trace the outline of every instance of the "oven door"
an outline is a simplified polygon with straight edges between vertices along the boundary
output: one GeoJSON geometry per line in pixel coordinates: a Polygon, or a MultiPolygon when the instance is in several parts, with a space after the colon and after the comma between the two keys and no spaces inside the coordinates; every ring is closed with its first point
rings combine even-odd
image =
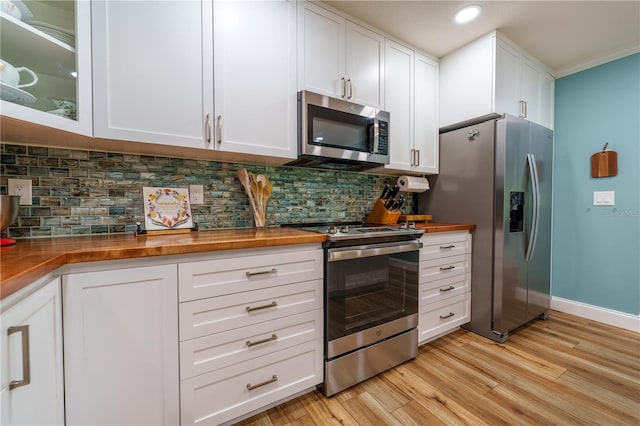
{"type": "Polygon", "coordinates": [[[327,358],[331,358],[406,331],[417,326],[419,266],[419,250],[421,243],[416,240],[408,241],[376,244],[327,250],[326,292],[325,299],[327,358]]]}

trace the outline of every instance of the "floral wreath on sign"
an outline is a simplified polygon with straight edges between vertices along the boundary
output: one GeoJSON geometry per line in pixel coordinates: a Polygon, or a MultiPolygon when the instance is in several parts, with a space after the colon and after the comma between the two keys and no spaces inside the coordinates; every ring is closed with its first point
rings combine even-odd
{"type": "Polygon", "coordinates": [[[182,194],[175,190],[168,188],[161,188],[149,194],[147,199],[148,211],[147,217],[155,224],[169,228],[173,228],[187,222],[190,218],[189,209],[188,196],[182,194]],[[162,209],[158,209],[158,199],[161,197],[170,197],[178,202],[180,206],[173,216],[162,209]]]}

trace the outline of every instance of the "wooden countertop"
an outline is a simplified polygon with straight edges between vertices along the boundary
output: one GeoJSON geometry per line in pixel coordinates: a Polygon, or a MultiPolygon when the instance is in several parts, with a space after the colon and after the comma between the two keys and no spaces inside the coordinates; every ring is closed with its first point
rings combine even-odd
{"type": "MultiPolygon", "coordinates": [[[[32,239],[20,240],[14,245],[0,248],[0,299],[12,294],[45,275],[66,264],[156,256],[184,254],[212,251],[235,249],[269,247],[283,245],[315,243],[323,243],[326,239],[325,235],[291,228],[274,227],[262,229],[234,229],[170,235],[138,236],[128,234],[32,239]]],[[[471,230],[475,229],[475,225],[435,223],[416,223],[417,227],[424,229],[426,233],[471,230]]]]}
{"type": "Polygon", "coordinates": [[[207,231],[192,233],[169,235],[137,236],[127,234],[18,240],[15,245],[0,248],[0,299],[12,294],[65,264],[167,255],[185,254],[221,250],[268,247],[283,245],[315,243],[323,243],[326,239],[325,235],[291,228],[274,227],[262,229],[238,229],[207,231]]]}
{"type": "Polygon", "coordinates": [[[423,223],[417,222],[415,227],[425,230],[425,233],[445,232],[456,231],[470,230],[475,230],[475,225],[467,224],[460,224],[438,223],[433,223],[429,222],[423,223]]]}

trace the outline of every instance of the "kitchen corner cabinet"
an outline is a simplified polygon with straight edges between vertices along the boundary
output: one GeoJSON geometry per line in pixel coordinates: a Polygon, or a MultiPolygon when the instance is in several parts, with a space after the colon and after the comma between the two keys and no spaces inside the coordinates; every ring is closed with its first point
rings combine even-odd
{"type": "Polygon", "coordinates": [[[163,265],[74,273],[63,276],[64,354],[66,424],[73,425],[106,424],[136,424],[175,425],[179,423],[179,410],[177,265],[163,265]]]}
{"type": "Polygon", "coordinates": [[[11,86],[5,79],[0,85],[0,105],[2,115],[79,134],[92,136],[92,118],[91,7],[89,1],[29,1],[21,3],[23,11],[20,15],[13,15],[3,9],[0,13],[0,50],[5,74],[10,67],[19,70],[19,83],[11,86]]]}
{"type": "Polygon", "coordinates": [[[210,39],[211,17],[204,14],[202,2],[136,1],[95,0],[91,2],[92,10],[94,104],[94,137],[163,144],[195,148],[206,148],[205,135],[205,114],[213,111],[212,69],[206,70],[203,55],[203,40],[210,39]]]}
{"type": "Polygon", "coordinates": [[[232,251],[193,257],[178,264],[180,303],[180,337],[181,425],[225,423],[290,398],[303,391],[313,388],[323,380],[323,252],[320,247],[306,246],[232,251]]]}
{"type": "Polygon", "coordinates": [[[299,90],[306,90],[378,108],[384,105],[383,75],[384,69],[384,36],[350,21],[338,14],[312,3],[306,2],[299,5],[298,18],[299,43],[298,64],[299,90]]]}
{"type": "Polygon", "coordinates": [[[39,288],[1,313],[2,341],[0,348],[1,377],[0,390],[1,407],[0,412],[2,425],[27,424],[34,425],[43,424],[64,424],[63,355],[62,325],[60,287],[60,278],[46,282],[40,288],[40,282],[31,285],[39,288]],[[18,383],[30,377],[30,382],[26,384],[18,383]]]}
{"type": "MultiPolygon", "coordinates": [[[[217,1],[213,2],[214,32],[213,63],[214,71],[215,116],[211,118],[215,136],[215,150],[292,159],[297,157],[297,137],[296,30],[296,2],[283,0],[273,1],[217,1]]],[[[205,51],[205,56],[212,54],[205,51]]]]}
{"type": "Polygon", "coordinates": [[[414,174],[437,174],[439,169],[438,120],[438,63],[402,45],[387,39],[385,43],[385,110],[390,111],[392,124],[390,139],[392,140],[389,165],[384,166],[386,170],[414,174]]]}
{"type": "Polygon", "coordinates": [[[427,233],[422,237],[423,247],[420,252],[419,316],[418,329],[419,333],[418,342],[422,344],[455,330],[460,326],[470,321],[471,295],[471,267],[472,237],[470,233],[466,231],[455,232],[427,233]]]}
{"type": "Polygon", "coordinates": [[[440,127],[492,113],[502,114],[507,113],[525,118],[549,128],[553,129],[555,81],[547,67],[529,55],[499,32],[493,32],[476,40],[441,59],[440,64],[440,127]]]}

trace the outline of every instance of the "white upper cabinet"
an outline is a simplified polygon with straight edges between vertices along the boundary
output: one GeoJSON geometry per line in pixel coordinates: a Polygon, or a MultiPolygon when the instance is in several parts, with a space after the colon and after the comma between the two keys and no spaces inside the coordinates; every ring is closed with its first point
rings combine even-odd
{"type": "Polygon", "coordinates": [[[297,158],[296,40],[296,2],[280,0],[276,1],[214,1],[214,47],[215,115],[214,120],[215,150],[289,158],[297,158]]]}
{"type": "Polygon", "coordinates": [[[492,113],[502,114],[507,113],[525,118],[549,128],[553,129],[554,101],[554,87],[555,81],[548,68],[498,32],[493,32],[440,59],[440,126],[442,127],[492,113]]]}
{"type": "Polygon", "coordinates": [[[391,124],[390,147],[390,164],[384,167],[389,171],[404,172],[419,174],[434,174],[438,172],[438,63],[404,46],[386,39],[385,52],[385,110],[389,111],[391,124]]]}
{"type": "Polygon", "coordinates": [[[94,132],[96,137],[200,148],[206,147],[205,134],[205,111],[213,112],[211,71],[206,76],[203,61],[203,43],[205,39],[207,21],[210,29],[211,21],[203,13],[203,5],[198,1],[177,2],[159,1],[117,1],[93,0],[92,5],[94,84],[94,132]]]}
{"type": "Polygon", "coordinates": [[[0,84],[1,114],[5,116],[85,135],[92,135],[91,64],[91,20],[90,3],[86,1],[38,1],[20,2],[20,8],[13,3],[2,1],[8,5],[0,11],[0,49],[2,62],[0,68],[2,79],[0,84]]]}
{"type": "Polygon", "coordinates": [[[307,90],[357,103],[380,108],[384,105],[383,71],[384,67],[384,37],[368,29],[354,23],[335,13],[311,3],[303,3],[298,12],[299,35],[298,86],[300,90],[307,90]]]}

